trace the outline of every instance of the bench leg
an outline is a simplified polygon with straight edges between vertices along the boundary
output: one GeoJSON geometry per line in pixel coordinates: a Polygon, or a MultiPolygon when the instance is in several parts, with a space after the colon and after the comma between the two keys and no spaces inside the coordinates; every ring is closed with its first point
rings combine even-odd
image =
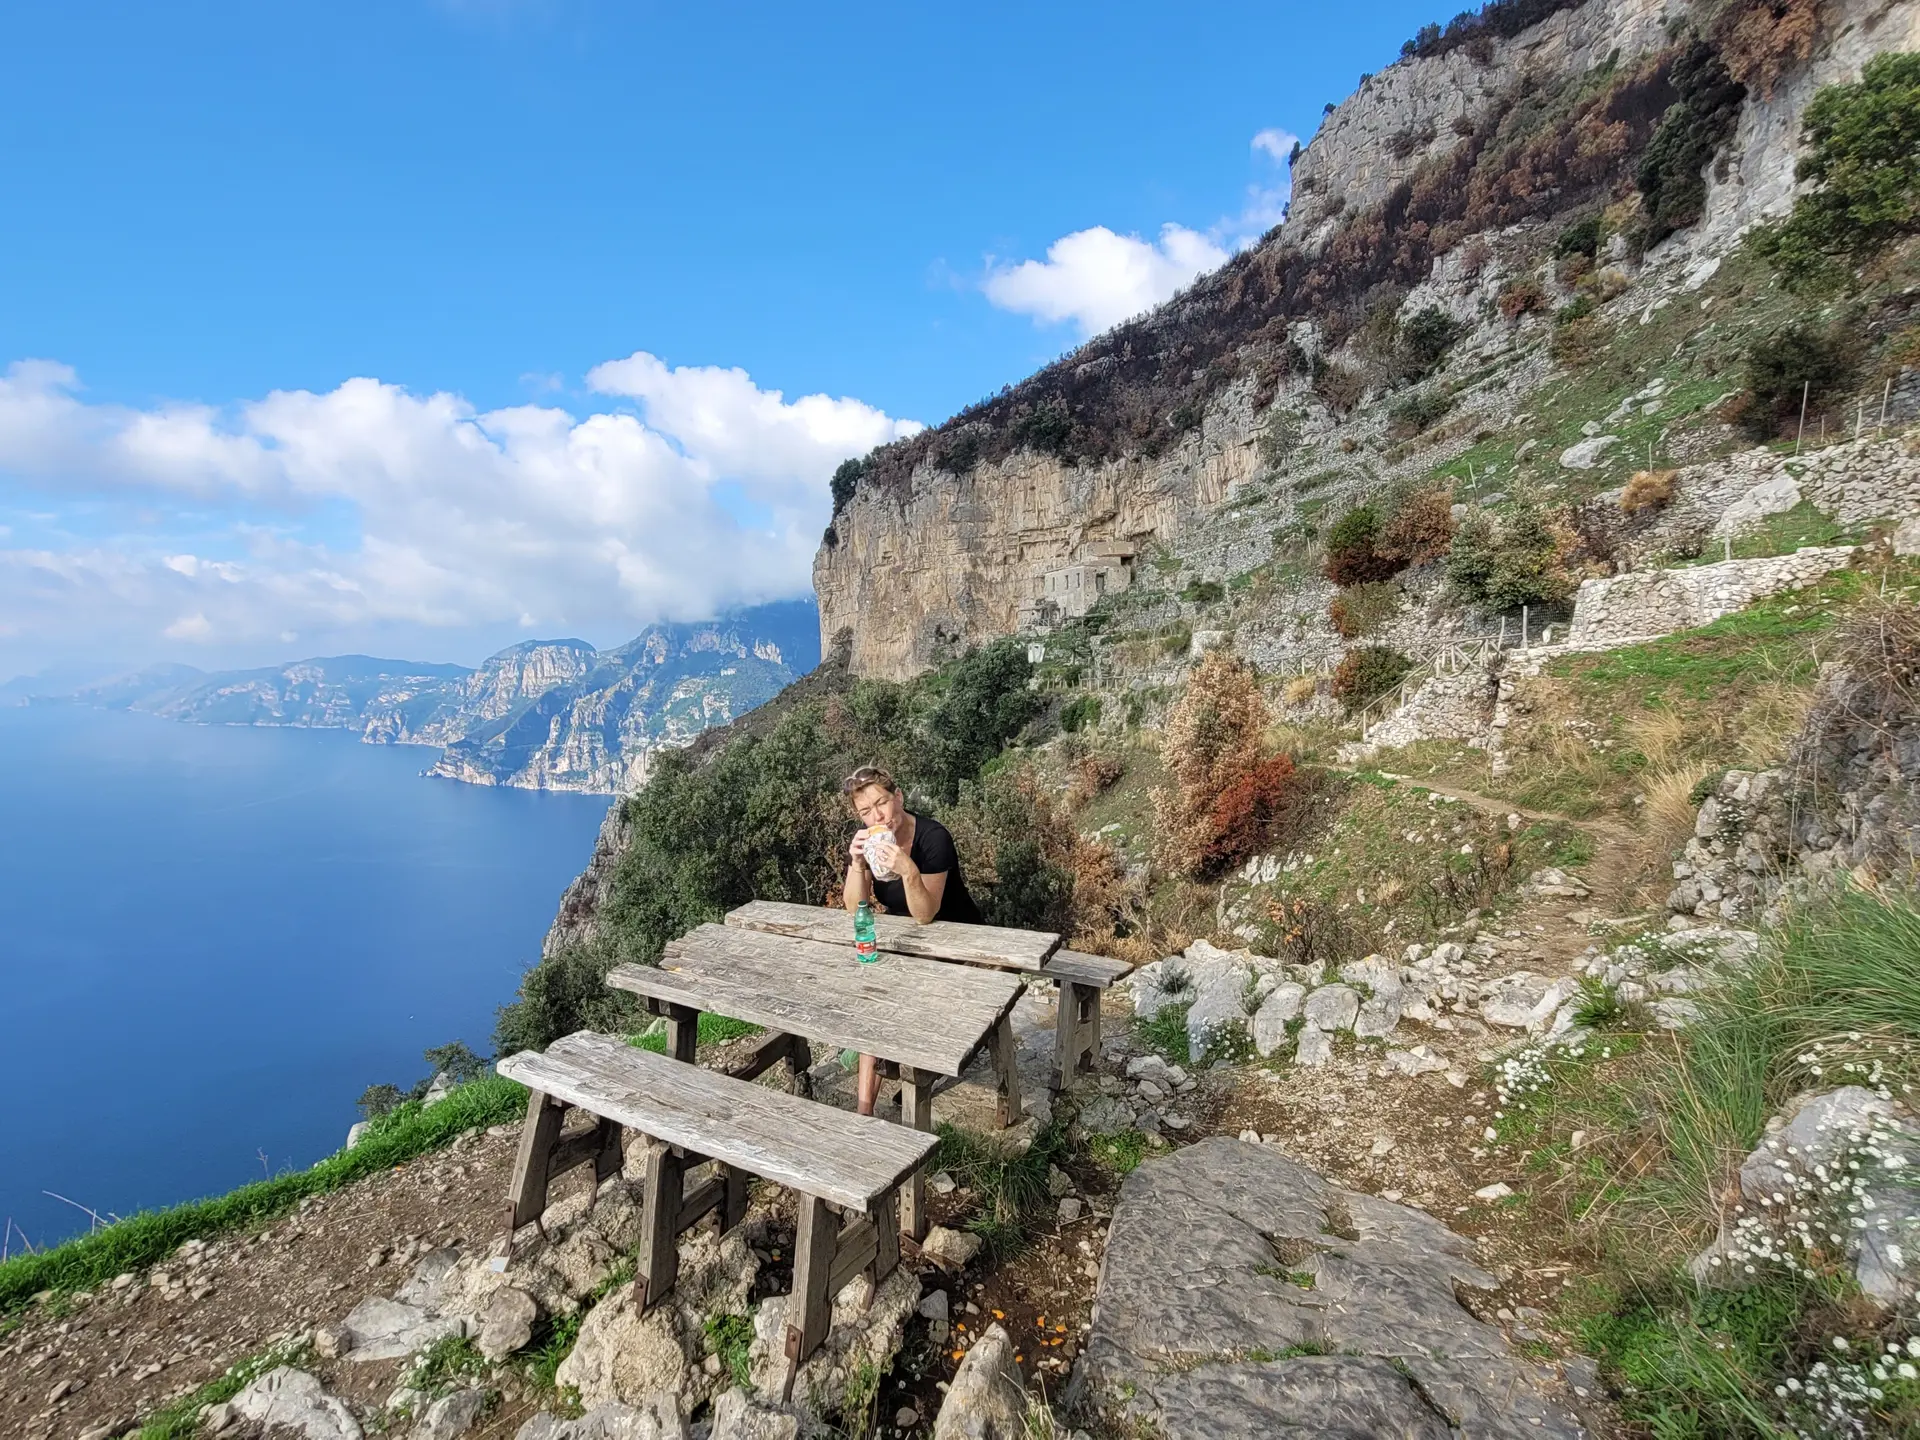
{"type": "Polygon", "coordinates": [[[1084,1073],[1093,1071],[1097,1067],[1101,1052],[1102,994],[1097,988],[1076,986],[1081,993],[1080,1001],[1083,1047],[1080,1070],[1084,1073]]]}
{"type": "Polygon", "coordinates": [[[899,1191],[890,1191],[875,1202],[871,1216],[877,1242],[876,1255],[872,1270],[872,1278],[876,1290],[898,1266],[900,1257],[899,1191]]]}
{"type": "Polygon", "coordinates": [[[998,1093],[995,1120],[1001,1129],[1019,1122],[1024,1117],[1017,1064],[1017,1051],[1010,1015],[1003,1015],[996,1024],[989,1038],[989,1047],[996,1076],[998,1093]]]}
{"type": "Polygon", "coordinates": [[[509,1244],[512,1232],[538,1219],[546,1207],[552,1153],[558,1140],[566,1106],[539,1091],[530,1092],[528,1106],[510,1185],[509,1206],[509,1244]]]}
{"type": "Polygon", "coordinates": [[[1056,1015],[1056,1041],[1052,1085],[1055,1092],[1066,1089],[1074,1073],[1079,1050],[1080,1024],[1077,988],[1072,982],[1062,979],[1058,984],[1056,1015]]]}
{"type": "Polygon", "coordinates": [[[598,1124],[597,1147],[594,1160],[596,1186],[615,1175],[619,1174],[623,1168],[625,1147],[624,1130],[620,1122],[602,1117],[598,1124]]]}
{"type": "Polygon", "coordinates": [[[745,1171],[720,1163],[715,1166],[724,1187],[724,1197],[718,1209],[719,1219],[719,1233],[723,1235],[743,1222],[748,1208],[748,1176],[745,1171]]]}
{"type": "Polygon", "coordinates": [[[669,1146],[656,1143],[649,1153],[643,1192],[643,1209],[636,1279],[643,1311],[671,1291],[677,1279],[678,1258],[677,1233],[683,1198],[684,1160],[669,1146]]]}
{"type": "MultiPolygon", "coordinates": [[[[900,1072],[901,1123],[914,1130],[932,1133],[932,1099],[935,1074],[902,1065],[900,1072]]],[[[916,1242],[925,1239],[928,1227],[926,1196],[926,1178],[923,1167],[917,1169],[899,1188],[898,1228],[916,1242]]]]}
{"type": "Polygon", "coordinates": [[[840,1219],[824,1201],[802,1192],[799,1199],[792,1305],[796,1319],[788,1328],[798,1333],[797,1352],[793,1355],[794,1367],[804,1364],[826,1336],[831,1322],[832,1299],[829,1282],[837,1247],[840,1219]]]}
{"type": "Polygon", "coordinates": [[[806,1098],[811,1098],[812,1088],[809,1072],[813,1063],[810,1043],[804,1037],[793,1035],[788,1049],[789,1087],[790,1093],[806,1098]]]}

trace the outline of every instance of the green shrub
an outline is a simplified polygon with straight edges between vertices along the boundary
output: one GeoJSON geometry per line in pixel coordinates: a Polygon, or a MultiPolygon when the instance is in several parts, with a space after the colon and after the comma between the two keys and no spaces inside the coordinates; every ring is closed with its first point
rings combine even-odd
{"type": "Polygon", "coordinates": [[[1376,631],[1397,613],[1400,607],[1400,592],[1397,586],[1384,582],[1371,582],[1337,592],[1329,603],[1329,618],[1337,631],[1344,639],[1358,639],[1376,631]]]}
{"type": "Polygon", "coordinates": [[[1413,662],[1401,652],[1387,647],[1369,646],[1349,650],[1334,671],[1329,692],[1341,702],[1349,714],[1356,712],[1392,689],[1413,667],[1413,662]]]}
{"type": "Polygon", "coordinates": [[[1327,532],[1324,568],[1327,578],[1337,585],[1348,586],[1388,579],[1404,566],[1395,557],[1381,553],[1378,546],[1382,530],[1381,516],[1373,505],[1363,504],[1345,513],[1327,532]]]}
{"type": "Polygon", "coordinates": [[[1752,437],[1765,441],[1792,429],[1804,404],[1809,417],[1819,415],[1830,401],[1843,397],[1855,373],[1859,357],[1855,341],[1845,328],[1820,329],[1804,323],[1793,323],[1755,340],[1747,351],[1745,376],[1747,401],[1743,421],[1752,437]]]}
{"type": "Polygon", "coordinates": [[[1453,409],[1453,398],[1440,389],[1431,388],[1410,393],[1395,403],[1388,412],[1388,431],[1393,438],[1405,439],[1424,432],[1445,417],[1453,409]]]}
{"type": "Polygon", "coordinates": [[[917,776],[942,800],[956,799],[961,781],[977,776],[985,764],[1007,747],[1040,712],[1045,702],[1027,686],[1031,671],[1023,639],[1007,637],[967,653],[947,671],[944,690],[926,718],[929,758],[917,776]]]}
{"type": "Polygon", "coordinates": [[[1555,538],[1535,506],[1521,502],[1504,525],[1498,525],[1483,510],[1470,514],[1457,529],[1447,561],[1448,578],[1456,593],[1468,603],[1494,611],[1559,603],[1570,595],[1573,583],[1561,563],[1555,538]]]}
{"type": "Polygon", "coordinates": [[[857,492],[859,482],[866,470],[866,463],[863,459],[855,458],[842,462],[836,469],[831,478],[830,487],[833,504],[832,514],[836,517],[854,497],[857,492]]]}
{"type": "Polygon", "coordinates": [[[1732,136],[1747,89],[1732,77],[1712,48],[1697,40],[1674,62],[1669,79],[1680,97],[1663,118],[1641,158],[1636,175],[1645,210],[1645,244],[1654,245],[1676,231],[1696,223],[1703,213],[1707,190],[1704,169],[1732,136]]]}
{"type": "Polygon", "coordinates": [[[1456,343],[1471,327],[1437,307],[1429,306],[1417,312],[1399,326],[1398,346],[1402,361],[1402,373],[1408,378],[1423,378],[1438,368],[1456,343]]]}
{"type": "Polygon", "coordinates": [[[1798,164],[1797,177],[1815,186],[1797,199],[1790,219],[1774,230],[1762,232],[1758,241],[1790,286],[1804,288],[1835,279],[1837,268],[1864,265],[1897,240],[1920,229],[1920,54],[1886,54],[1869,61],[1858,83],[1823,87],[1806,109],[1803,122],[1807,152],[1798,164]]]}
{"type": "Polygon", "coordinates": [[[1097,728],[1103,711],[1103,703],[1100,697],[1092,695],[1083,695],[1075,698],[1062,707],[1059,724],[1063,730],[1072,733],[1087,729],[1097,728]]]}
{"type": "Polygon", "coordinates": [[[1595,215],[1569,225],[1562,231],[1555,244],[1554,253],[1558,258],[1567,258],[1576,255],[1583,255],[1590,258],[1597,254],[1601,240],[1601,221],[1599,216],[1595,215]]]}
{"type": "Polygon", "coordinates": [[[1225,589],[1218,581],[1204,580],[1196,580],[1184,588],[1180,593],[1180,598],[1184,601],[1205,605],[1219,603],[1225,596],[1225,589]]]}
{"type": "Polygon", "coordinates": [[[1057,835],[1053,810],[1026,769],[1008,767],[963,784],[960,799],[946,817],[963,858],[970,891],[980,905],[985,923],[1066,933],[1071,932],[1074,876],[1057,835]]]}

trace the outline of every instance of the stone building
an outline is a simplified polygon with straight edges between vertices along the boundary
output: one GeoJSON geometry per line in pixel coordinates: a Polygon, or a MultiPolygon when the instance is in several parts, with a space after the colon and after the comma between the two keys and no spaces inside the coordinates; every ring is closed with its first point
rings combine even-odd
{"type": "Polygon", "coordinates": [[[1136,547],[1132,542],[1103,540],[1082,542],[1065,562],[1034,570],[1031,576],[1031,593],[1021,602],[1020,621],[1022,630],[1042,630],[1086,614],[1102,596],[1126,590],[1133,584],[1136,547]]]}

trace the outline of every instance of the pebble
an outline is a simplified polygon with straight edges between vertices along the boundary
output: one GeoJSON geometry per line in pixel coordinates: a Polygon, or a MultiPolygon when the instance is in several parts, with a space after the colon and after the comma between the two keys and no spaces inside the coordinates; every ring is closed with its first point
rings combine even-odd
{"type": "Polygon", "coordinates": [[[1058,1217],[1061,1225],[1070,1225],[1077,1222],[1081,1217],[1083,1207],[1080,1199],[1076,1197],[1065,1197],[1058,1202],[1058,1217]]]}
{"type": "Polygon", "coordinates": [[[957,1188],[957,1183],[950,1173],[943,1171],[938,1171],[928,1181],[930,1187],[936,1194],[945,1195],[950,1193],[957,1188]]]}
{"type": "Polygon", "coordinates": [[[909,1429],[918,1424],[919,1416],[917,1409],[910,1406],[903,1406],[897,1412],[894,1418],[895,1427],[903,1430],[909,1429]]]}
{"type": "Polygon", "coordinates": [[[1475,1191],[1474,1195],[1476,1199],[1489,1203],[1509,1197],[1515,1193],[1510,1186],[1503,1182],[1494,1182],[1475,1191]]]}
{"type": "Polygon", "coordinates": [[[130,1288],[135,1282],[135,1276],[129,1272],[123,1272],[112,1280],[109,1287],[112,1291],[119,1292],[130,1288]]]}

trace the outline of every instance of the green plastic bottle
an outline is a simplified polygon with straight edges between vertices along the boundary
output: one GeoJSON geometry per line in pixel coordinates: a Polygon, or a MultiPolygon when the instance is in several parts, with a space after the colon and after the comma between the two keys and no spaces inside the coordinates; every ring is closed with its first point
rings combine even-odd
{"type": "Polygon", "coordinates": [[[861,963],[871,963],[877,960],[877,937],[874,914],[871,903],[863,899],[858,904],[854,918],[855,949],[861,963]]]}

